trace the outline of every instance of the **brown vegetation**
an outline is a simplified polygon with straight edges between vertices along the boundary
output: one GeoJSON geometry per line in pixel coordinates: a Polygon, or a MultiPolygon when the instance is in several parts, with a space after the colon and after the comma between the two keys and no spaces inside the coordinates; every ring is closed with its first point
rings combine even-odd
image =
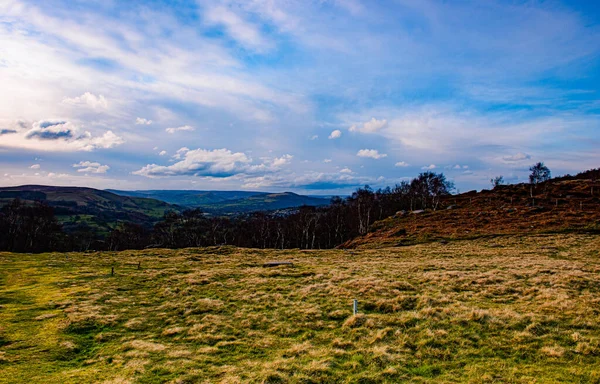
{"type": "Polygon", "coordinates": [[[343,244],[341,248],[372,247],[402,245],[433,241],[459,239],[469,239],[485,236],[566,232],[600,233],[600,188],[593,189],[595,185],[594,180],[566,180],[548,182],[535,186],[534,197],[530,198],[530,185],[524,184],[498,186],[492,190],[485,190],[478,193],[474,191],[444,198],[441,204],[441,208],[436,211],[426,211],[418,213],[402,212],[372,225],[370,233],[343,244]]]}

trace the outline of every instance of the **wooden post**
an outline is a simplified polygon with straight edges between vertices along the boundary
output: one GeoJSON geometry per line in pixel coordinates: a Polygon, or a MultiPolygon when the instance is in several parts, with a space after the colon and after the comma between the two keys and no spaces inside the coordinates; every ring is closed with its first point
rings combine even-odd
{"type": "Polygon", "coordinates": [[[358,313],[358,302],[355,298],[353,301],[353,315],[357,315],[358,313]]]}
{"type": "Polygon", "coordinates": [[[111,267],[111,276],[114,276],[114,267],[111,267]]]}
{"type": "Polygon", "coordinates": [[[138,264],[137,269],[140,270],[141,268],[141,261],[139,261],[138,264]]]}

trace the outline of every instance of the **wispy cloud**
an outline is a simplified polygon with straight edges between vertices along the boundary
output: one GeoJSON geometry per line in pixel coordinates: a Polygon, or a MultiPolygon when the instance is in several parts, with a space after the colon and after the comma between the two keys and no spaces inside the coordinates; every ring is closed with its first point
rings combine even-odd
{"type": "Polygon", "coordinates": [[[77,168],[77,172],[83,173],[104,174],[111,168],[107,165],[103,165],[97,162],[83,161],[73,165],[74,168],[77,168]]]}
{"type": "Polygon", "coordinates": [[[243,46],[261,51],[269,48],[271,45],[267,39],[263,37],[258,26],[244,19],[230,8],[219,5],[216,6],[212,5],[204,8],[202,15],[208,24],[222,26],[228,35],[243,46]]]}
{"type": "Polygon", "coordinates": [[[514,155],[504,156],[503,159],[504,161],[509,162],[518,162],[531,159],[531,157],[529,154],[525,154],[525,153],[520,152],[514,155]]]}
{"type": "Polygon", "coordinates": [[[135,123],[137,125],[150,125],[154,122],[153,121],[148,119],[137,117],[135,123]]]}
{"type": "Polygon", "coordinates": [[[80,2],[76,7],[61,1],[8,0],[0,3],[0,85],[0,147],[6,155],[0,163],[13,176],[30,166],[32,157],[40,151],[56,169],[42,181],[67,184],[72,180],[91,183],[106,176],[74,171],[82,151],[93,151],[97,164],[116,164],[105,182],[160,188],[160,182],[137,175],[170,176],[174,187],[219,187],[233,189],[243,186],[305,190],[350,188],[363,182],[377,183],[376,174],[393,181],[400,167],[417,172],[422,164],[437,164],[465,188],[487,187],[490,173],[525,177],[527,162],[544,161],[557,173],[572,173],[600,163],[598,149],[600,73],[600,33],[597,14],[589,11],[589,1],[513,2],[494,0],[482,2],[382,1],[369,3],[358,0],[314,1],[231,0],[176,2],[80,2]],[[202,143],[190,142],[192,126],[202,130],[202,143]],[[338,169],[324,157],[353,171],[340,180],[338,169]],[[148,164],[147,159],[162,153],[163,165],[148,164]],[[243,154],[247,160],[226,166],[235,154],[243,154]],[[230,154],[189,148],[226,148],[230,154]],[[33,155],[27,159],[17,155],[24,150],[33,155]]]}
{"type": "Polygon", "coordinates": [[[177,132],[184,131],[193,131],[196,129],[188,125],[186,125],[184,126],[167,128],[166,127],[165,131],[170,134],[173,134],[177,132]]]}

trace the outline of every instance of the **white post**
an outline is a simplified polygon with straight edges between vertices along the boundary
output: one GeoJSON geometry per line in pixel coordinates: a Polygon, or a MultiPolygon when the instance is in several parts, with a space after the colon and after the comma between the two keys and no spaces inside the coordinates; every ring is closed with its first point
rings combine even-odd
{"type": "Polygon", "coordinates": [[[358,314],[358,302],[355,298],[353,301],[353,314],[356,315],[358,314]]]}

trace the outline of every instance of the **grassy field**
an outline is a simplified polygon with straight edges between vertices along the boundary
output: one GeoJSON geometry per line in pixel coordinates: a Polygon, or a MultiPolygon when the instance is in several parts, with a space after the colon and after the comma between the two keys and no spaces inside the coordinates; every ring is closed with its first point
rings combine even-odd
{"type": "Polygon", "coordinates": [[[565,382],[600,383],[600,236],[554,235],[550,236],[507,237],[362,251],[265,251],[230,248],[151,250],[137,252],[33,255],[0,253],[0,383],[126,383],[263,382],[267,383],[488,382],[546,383],[565,382]],[[292,260],[296,267],[262,268],[263,261],[292,260]],[[360,315],[351,316],[353,298],[358,299],[360,315]]]}

